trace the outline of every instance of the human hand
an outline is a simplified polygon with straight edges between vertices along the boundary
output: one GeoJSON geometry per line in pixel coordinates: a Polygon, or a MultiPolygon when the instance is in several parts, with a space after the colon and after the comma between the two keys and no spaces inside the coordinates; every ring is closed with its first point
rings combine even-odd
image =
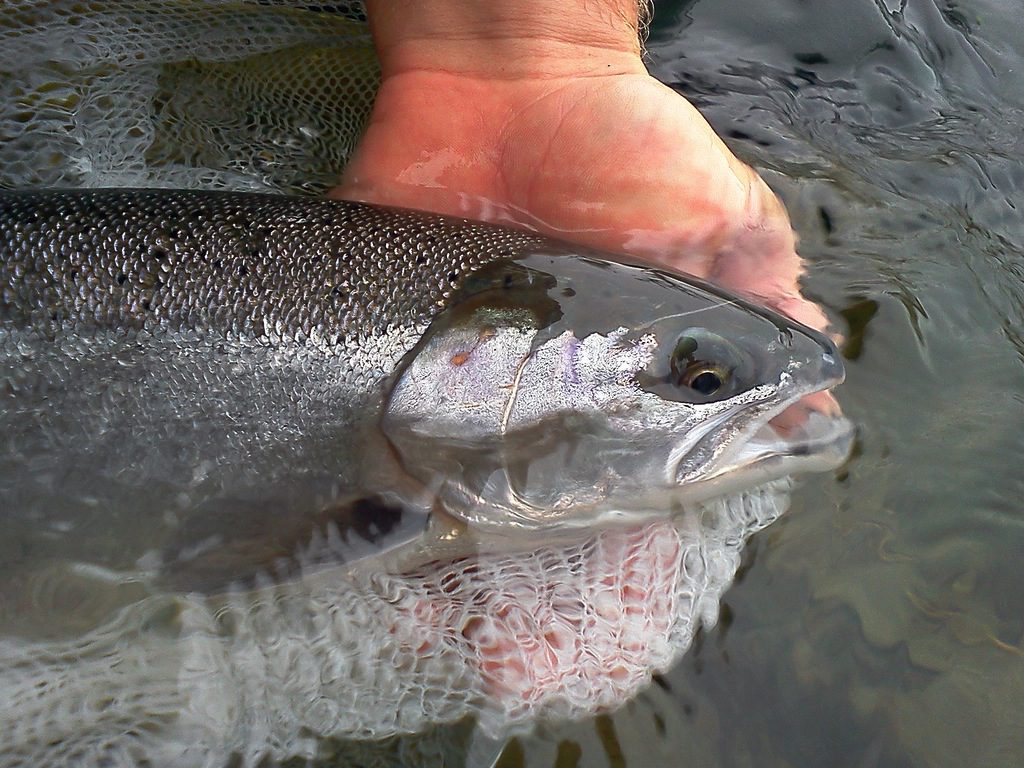
{"type": "Polygon", "coordinates": [[[565,239],[666,264],[757,299],[806,324],[823,329],[827,322],[820,308],[799,295],[798,279],[802,269],[785,209],[759,176],[733,156],[694,108],[681,97],[646,74],[628,73],[582,79],[498,82],[464,81],[444,73],[410,73],[385,86],[380,98],[409,106],[377,110],[385,115],[372,126],[335,193],[343,197],[518,225],[565,239]]]}
{"type": "Polygon", "coordinates": [[[802,269],[785,209],[760,177],[732,154],[693,106],[647,73],[638,54],[635,0],[604,0],[605,7],[627,15],[595,18],[593,5],[572,0],[529,0],[464,7],[450,0],[425,0],[412,6],[377,0],[369,5],[384,77],[368,130],[333,194],[341,197],[513,224],[572,241],[665,264],[748,295],[808,325],[823,329],[828,321],[819,307],[800,296],[798,282],[802,269]],[[516,6],[514,16],[503,5],[516,6]]]}

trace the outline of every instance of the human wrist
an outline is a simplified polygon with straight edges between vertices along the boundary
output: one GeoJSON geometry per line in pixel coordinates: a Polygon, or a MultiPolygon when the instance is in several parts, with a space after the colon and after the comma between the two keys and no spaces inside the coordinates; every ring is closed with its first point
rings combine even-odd
{"type": "Polygon", "coordinates": [[[640,57],[638,0],[425,0],[368,0],[367,5],[384,78],[406,72],[430,70],[474,77],[504,79],[599,75],[646,71],[640,57]]]}

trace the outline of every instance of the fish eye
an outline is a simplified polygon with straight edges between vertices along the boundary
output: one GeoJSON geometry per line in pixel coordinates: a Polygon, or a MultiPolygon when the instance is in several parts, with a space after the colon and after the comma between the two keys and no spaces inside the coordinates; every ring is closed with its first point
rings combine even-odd
{"type": "Polygon", "coordinates": [[[728,398],[753,385],[756,379],[756,364],[750,352],[745,349],[742,342],[736,343],[705,328],[693,327],[661,336],[662,348],[669,350],[668,354],[656,356],[646,370],[638,374],[637,380],[642,388],[668,400],[687,402],[706,402],[728,398]]]}
{"type": "Polygon", "coordinates": [[[713,395],[725,386],[731,377],[731,371],[719,365],[699,361],[688,366],[679,380],[680,385],[688,387],[705,396],[713,395]]]}
{"type": "Polygon", "coordinates": [[[671,357],[670,366],[672,377],[676,385],[689,388],[706,397],[712,396],[728,384],[732,378],[733,368],[726,359],[713,359],[727,357],[724,340],[713,339],[721,343],[712,343],[711,335],[706,332],[685,334],[678,339],[671,357]]]}

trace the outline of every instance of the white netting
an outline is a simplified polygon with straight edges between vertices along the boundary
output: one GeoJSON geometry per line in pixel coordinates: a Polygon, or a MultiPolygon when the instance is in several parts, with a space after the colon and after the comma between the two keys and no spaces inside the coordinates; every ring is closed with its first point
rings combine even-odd
{"type": "Polygon", "coordinates": [[[378,66],[358,1],[307,3],[296,0],[90,0],[8,0],[0,5],[0,187],[59,186],[146,186],[301,192],[319,192],[334,184],[368,117],[378,82],[378,66]]]}
{"type": "Polygon", "coordinates": [[[538,718],[575,718],[622,704],[688,647],[698,626],[715,624],[721,594],[735,575],[745,537],[776,519],[786,505],[786,486],[776,486],[708,504],[670,523],[596,533],[585,541],[545,546],[523,553],[498,553],[434,562],[397,575],[364,569],[348,575],[326,570],[293,582],[217,599],[187,595],[156,597],[130,607],[111,623],[72,641],[0,640],[0,766],[89,765],[220,766],[231,758],[248,767],[266,758],[316,757],[324,738],[379,739],[476,714],[485,732],[498,737],[523,728],[538,718]]]}

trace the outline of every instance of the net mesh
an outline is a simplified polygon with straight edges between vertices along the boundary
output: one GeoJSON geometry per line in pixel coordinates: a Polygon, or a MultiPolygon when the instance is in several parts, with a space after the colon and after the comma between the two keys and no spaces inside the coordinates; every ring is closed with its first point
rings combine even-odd
{"type": "Polygon", "coordinates": [[[498,738],[523,729],[536,720],[574,719],[621,705],[687,649],[699,625],[714,626],[721,594],[735,576],[745,538],[777,518],[789,497],[784,483],[772,487],[709,503],[677,519],[637,528],[604,530],[578,542],[546,545],[523,553],[498,552],[437,561],[395,574],[367,568],[343,575],[327,570],[287,583],[211,599],[187,594],[155,596],[128,607],[111,622],[72,640],[32,641],[9,637],[0,640],[0,766],[48,765],[175,766],[255,765],[297,757],[315,760],[329,739],[382,739],[475,715],[483,732],[498,738]]]}
{"type": "Polygon", "coordinates": [[[334,184],[369,115],[379,78],[378,66],[359,2],[306,3],[284,0],[241,2],[226,0],[121,0],[116,2],[57,0],[8,0],[0,6],[0,187],[56,187],[139,186],[317,193],[334,184]]]}

